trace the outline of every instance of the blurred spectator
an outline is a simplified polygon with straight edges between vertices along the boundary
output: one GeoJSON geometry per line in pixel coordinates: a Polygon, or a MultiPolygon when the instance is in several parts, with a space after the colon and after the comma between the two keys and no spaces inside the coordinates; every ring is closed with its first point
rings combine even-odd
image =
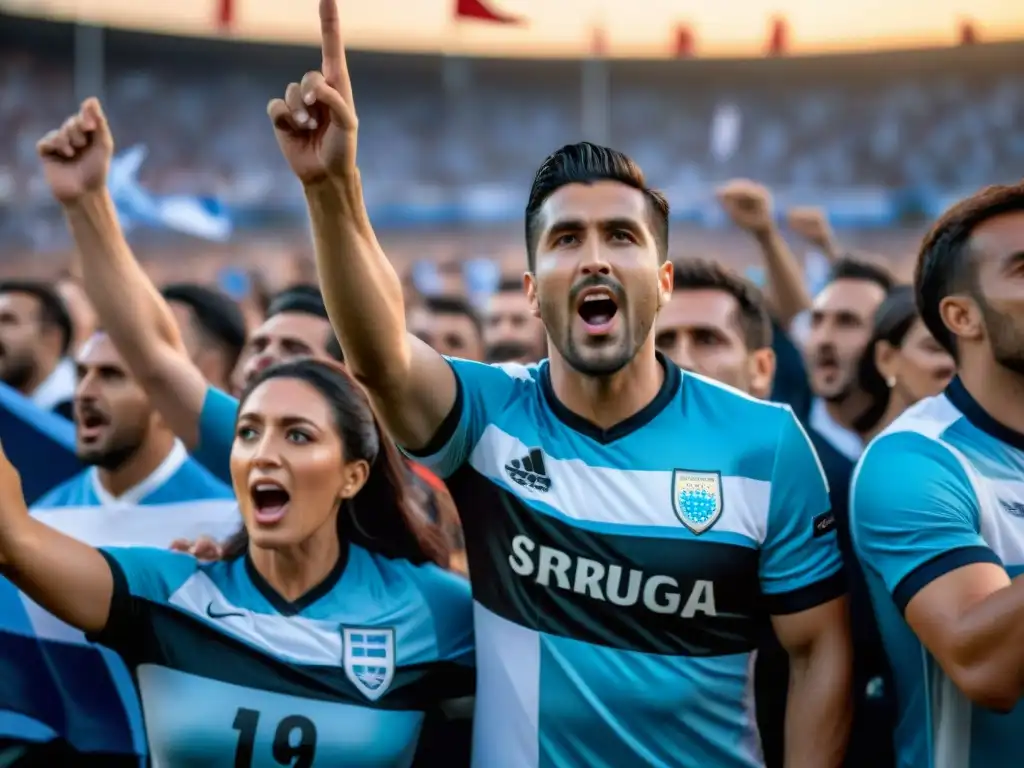
{"type": "Polygon", "coordinates": [[[872,336],[861,359],[858,375],[861,388],[871,396],[872,407],[860,417],[856,426],[867,442],[896,419],[905,409],[924,398],[941,394],[955,373],[955,363],[952,357],[932,336],[918,314],[911,285],[894,287],[876,312],[872,336]]]}
{"type": "Polygon", "coordinates": [[[854,425],[870,405],[870,398],[859,386],[858,365],[872,333],[874,314],[892,286],[892,277],[882,269],[872,264],[844,257],[834,264],[828,285],[814,300],[811,313],[811,327],[806,346],[811,388],[815,396],[811,405],[808,421],[811,431],[821,437],[850,462],[855,462],[863,449],[863,436],[857,432],[854,425]]]}
{"type": "Polygon", "coordinates": [[[484,345],[482,324],[476,312],[466,300],[455,297],[426,297],[420,305],[410,308],[407,319],[409,331],[443,355],[479,361],[484,360],[484,345]]]}
{"type": "Polygon", "coordinates": [[[61,298],[52,288],[41,282],[12,280],[0,283],[0,380],[31,399],[41,409],[54,411],[70,420],[75,382],[74,363],[66,357],[72,345],[73,330],[70,316],[61,298]]]}
{"type": "Polygon", "coordinates": [[[771,325],[764,300],[757,289],[743,278],[717,263],[701,259],[688,259],[675,263],[673,296],[658,314],[656,341],[659,350],[679,366],[730,385],[756,397],[766,398],[771,390],[775,367],[775,356],[771,349],[772,338],[771,325]]]}
{"type": "Polygon", "coordinates": [[[175,316],[186,350],[194,363],[210,384],[226,391],[230,389],[230,379],[246,343],[246,330],[244,316],[236,303],[221,291],[195,283],[178,283],[165,286],[161,292],[175,316]]]}
{"type": "Polygon", "coordinates": [[[237,392],[258,373],[273,363],[304,356],[341,358],[341,351],[333,333],[318,286],[302,284],[285,289],[270,301],[265,320],[250,336],[245,349],[238,361],[234,376],[235,388],[237,392]]]}
{"type": "Polygon", "coordinates": [[[544,346],[545,342],[543,326],[533,314],[521,280],[507,279],[500,282],[496,290],[487,300],[484,315],[484,339],[487,362],[514,362],[529,363],[538,361],[544,357],[544,346]]]}

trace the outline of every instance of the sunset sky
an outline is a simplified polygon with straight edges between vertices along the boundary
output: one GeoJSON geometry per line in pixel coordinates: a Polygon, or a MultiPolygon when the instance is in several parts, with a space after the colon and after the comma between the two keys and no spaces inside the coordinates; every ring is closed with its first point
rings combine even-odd
{"type": "MultiPolygon", "coordinates": [[[[709,56],[755,55],[762,52],[772,16],[785,16],[790,23],[791,53],[812,53],[877,47],[892,48],[954,43],[960,20],[972,19],[983,41],[1024,39],[1024,3],[1019,0],[847,0],[841,4],[820,0],[488,0],[494,9],[522,16],[527,21],[521,27],[452,22],[453,0],[339,0],[347,37],[352,47],[515,55],[582,55],[589,51],[595,26],[604,26],[610,56],[660,57],[671,53],[674,25],[687,22],[695,33],[698,54],[709,56]]],[[[209,33],[221,0],[176,0],[170,3],[151,3],[138,0],[0,0],[0,7],[28,15],[51,14],[66,18],[77,15],[121,26],[159,27],[178,32],[209,33]]],[[[239,36],[316,43],[317,32],[317,0],[234,0],[236,32],[239,36]]]]}

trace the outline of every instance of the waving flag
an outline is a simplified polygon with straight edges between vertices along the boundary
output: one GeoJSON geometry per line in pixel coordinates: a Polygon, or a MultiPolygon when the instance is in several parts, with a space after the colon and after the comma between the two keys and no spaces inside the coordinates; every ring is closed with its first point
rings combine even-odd
{"type": "Polygon", "coordinates": [[[0,383],[0,439],[9,458],[21,475],[25,498],[29,505],[43,494],[78,472],[81,467],[75,453],[74,427],[70,421],[40,408],[9,386],[0,383]]]}
{"type": "Polygon", "coordinates": [[[523,22],[520,17],[491,9],[490,0],[456,0],[455,9],[455,15],[456,19],[476,20],[500,24],[517,24],[523,22]]]}
{"type": "Polygon", "coordinates": [[[180,232],[203,239],[215,241],[225,241],[230,237],[233,227],[232,220],[226,208],[219,200],[210,197],[181,195],[157,196],[144,189],[138,180],[138,173],[147,153],[146,146],[136,145],[113,159],[108,178],[108,186],[123,226],[127,229],[140,225],[180,232]]]}

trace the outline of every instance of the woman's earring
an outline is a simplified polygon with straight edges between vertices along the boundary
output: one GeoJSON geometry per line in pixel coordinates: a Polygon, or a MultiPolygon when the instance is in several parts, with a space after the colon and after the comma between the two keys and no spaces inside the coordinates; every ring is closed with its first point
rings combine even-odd
{"type": "Polygon", "coordinates": [[[896,380],[896,376],[889,376],[885,381],[888,388],[891,389],[895,386],[896,380]]]}

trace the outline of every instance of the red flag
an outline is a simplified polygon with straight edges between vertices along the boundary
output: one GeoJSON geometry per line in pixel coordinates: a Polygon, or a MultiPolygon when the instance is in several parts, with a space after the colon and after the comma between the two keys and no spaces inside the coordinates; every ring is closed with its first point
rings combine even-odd
{"type": "Polygon", "coordinates": [[[234,0],[218,0],[217,17],[217,26],[222,30],[229,30],[234,20],[234,0]]]}
{"type": "Polygon", "coordinates": [[[522,22],[520,17],[492,10],[489,5],[489,0],[456,0],[455,9],[455,19],[468,19],[500,24],[517,24],[522,22]]]}
{"type": "Polygon", "coordinates": [[[767,52],[769,56],[782,56],[787,52],[789,45],[789,33],[788,26],[784,18],[775,16],[772,20],[767,52]]]}
{"type": "Polygon", "coordinates": [[[674,54],[676,58],[688,58],[694,55],[695,42],[693,33],[691,27],[685,24],[678,24],[675,31],[674,54]]]}
{"type": "Polygon", "coordinates": [[[978,37],[976,28],[974,22],[969,20],[960,21],[959,34],[959,39],[960,45],[972,45],[978,43],[978,37]]]}
{"type": "Polygon", "coordinates": [[[595,26],[592,31],[591,42],[591,55],[596,58],[603,58],[607,52],[607,41],[605,31],[602,26],[595,26]]]}

